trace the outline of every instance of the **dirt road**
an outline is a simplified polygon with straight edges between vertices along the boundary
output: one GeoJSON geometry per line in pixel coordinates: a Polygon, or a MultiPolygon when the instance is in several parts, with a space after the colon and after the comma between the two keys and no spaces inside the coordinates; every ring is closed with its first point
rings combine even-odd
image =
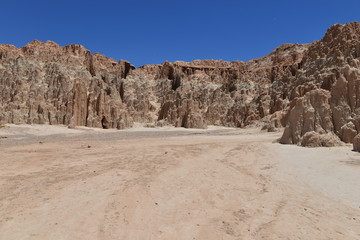
{"type": "Polygon", "coordinates": [[[97,131],[46,126],[51,130],[44,131],[42,126],[12,126],[6,129],[0,129],[0,149],[0,240],[27,239],[102,239],[306,239],[360,239],[360,154],[351,151],[351,146],[310,149],[273,143],[280,133],[266,133],[253,129],[238,130],[230,129],[190,131],[182,130],[160,130],[97,131]]]}

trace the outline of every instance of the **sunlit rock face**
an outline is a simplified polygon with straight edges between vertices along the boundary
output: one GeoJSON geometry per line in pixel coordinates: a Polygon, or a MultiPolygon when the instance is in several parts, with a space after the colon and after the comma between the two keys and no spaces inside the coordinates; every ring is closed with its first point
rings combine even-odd
{"type": "Polygon", "coordinates": [[[159,126],[170,125],[189,128],[205,128],[209,125],[240,127],[259,122],[265,122],[267,130],[286,127],[280,143],[301,144],[304,135],[309,132],[320,134],[335,133],[342,141],[351,143],[360,130],[359,100],[360,88],[360,23],[354,22],[342,25],[338,24],[330,27],[322,40],[309,44],[283,44],[264,57],[248,61],[196,60],[191,62],[166,62],[162,64],[146,65],[136,68],[126,61],[117,61],[97,53],[92,54],[81,45],[70,45],[63,47],[51,41],[44,42],[34,41],[21,48],[8,45],[0,45],[0,123],[27,123],[76,125],[104,128],[130,128],[135,121],[151,126],[159,126]]]}
{"type": "Polygon", "coordinates": [[[308,49],[305,54],[301,63],[301,68],[298,70],[292,87],[290,100],[294,102],[290,106],[287,114],[288,116],[285,130],[280,142],[285,143],[300,143],[303,137],[307,132],[314,131],[321,134],[334,132],[343,142],[352,143],[354,138],[360,131],[360,24],[355,22],[342,25],[337,24],[329,28],[322,40],[314,42],[308,49]]]}
{"type": "Polygon", "coordinates": [[[116,128],[132,127],[132,120],[121,98],[121,89],[122,81],[134,67],[125,61],[116,61],[97,53],[93,55],[81,45],[71,45],[62,47],[51,41],[44,42],[34,41],[19,49],[13,46],[5,45],[0,45],[0,121],[7,123],[23,123],[79,125],[93,127],[116,128]]]}
{"type": "Polygon", "coordinates": [[[280,89],[275,83],[294,75],[308,45],[294,45],[288,44],[281,46],[265,57],[247,62],[229,62],[218,60],[197,60],[189,63],[183,62],[165,63],[157,65],[147,65],[136,69],[127,61],[116,61],[97,53],[92,54],[81,45],[71,45],[63,47],[51,41],[44,42],[34,41],[21,48],[8,45],[0,45],[0,82],[1,90],[0,121],[6,123],[26,123],[79,125],[92,127],[115,128],[124,128],[131,127],[134,121],[157,125],[169,124],[189,128],[204,128],[210,124],[240,127],[247,125],[285,107],[288,100],[276,91],[280,89]]]}

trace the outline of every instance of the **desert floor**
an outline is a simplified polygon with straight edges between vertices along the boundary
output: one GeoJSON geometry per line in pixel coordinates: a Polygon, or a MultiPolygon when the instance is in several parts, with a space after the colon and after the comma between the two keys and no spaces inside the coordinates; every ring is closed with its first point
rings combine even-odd
{"type": "Polygon", "coordinates": [[[70,129],[63,126],[9,125],[0,129],[0,240],[41,239],[71,240],[84,239],[88,240],[95,239],[238,239],[360,239],[360,154],[352,151],[351,145],[331,148],[305,148],[275,143],[282,133],[266,133],[254,128],[245,129],[213,128],[206,130],[190,130],[170,128],[152,129],[137,128],[123,131],[82,128],[70,129]]]}

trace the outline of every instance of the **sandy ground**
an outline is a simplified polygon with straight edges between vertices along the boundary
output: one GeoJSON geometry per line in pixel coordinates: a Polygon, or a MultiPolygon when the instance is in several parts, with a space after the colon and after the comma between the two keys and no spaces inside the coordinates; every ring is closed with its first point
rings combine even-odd
{"type": "Polygon", "coordinates": [[[351,151],[351,146],[311,149],[274,143],[281,134],[260,132],[256,129],[240,129],[212,128],[208,130],[162,129],[146,129],[140,128],[124,131],[81,128],[74,129],[58,126],[21,126],[9,125],[0,130],[0,240],[27,239],[88,239],[292,239],[360,239],[360,154],[351,151]]]}

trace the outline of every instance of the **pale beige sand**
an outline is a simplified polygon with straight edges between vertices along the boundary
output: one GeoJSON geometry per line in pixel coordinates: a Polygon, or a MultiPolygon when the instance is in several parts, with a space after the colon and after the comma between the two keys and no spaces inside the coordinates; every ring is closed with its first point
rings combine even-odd
{"type": "Polygon", "coordinates": [[[111,131],[45,126],[12,126],[0,130],[0,136],[8,136],[0,139],[0,240],[26,239],[240,239],[360,239],[360,154],[351,151],[351,146],[332,148],[320,148],[310,149],[273,143],[280,133],[265,133],[255,129],[221,129],[213,128],[209,130],[141,129],[122,131],[111,131]]]}

